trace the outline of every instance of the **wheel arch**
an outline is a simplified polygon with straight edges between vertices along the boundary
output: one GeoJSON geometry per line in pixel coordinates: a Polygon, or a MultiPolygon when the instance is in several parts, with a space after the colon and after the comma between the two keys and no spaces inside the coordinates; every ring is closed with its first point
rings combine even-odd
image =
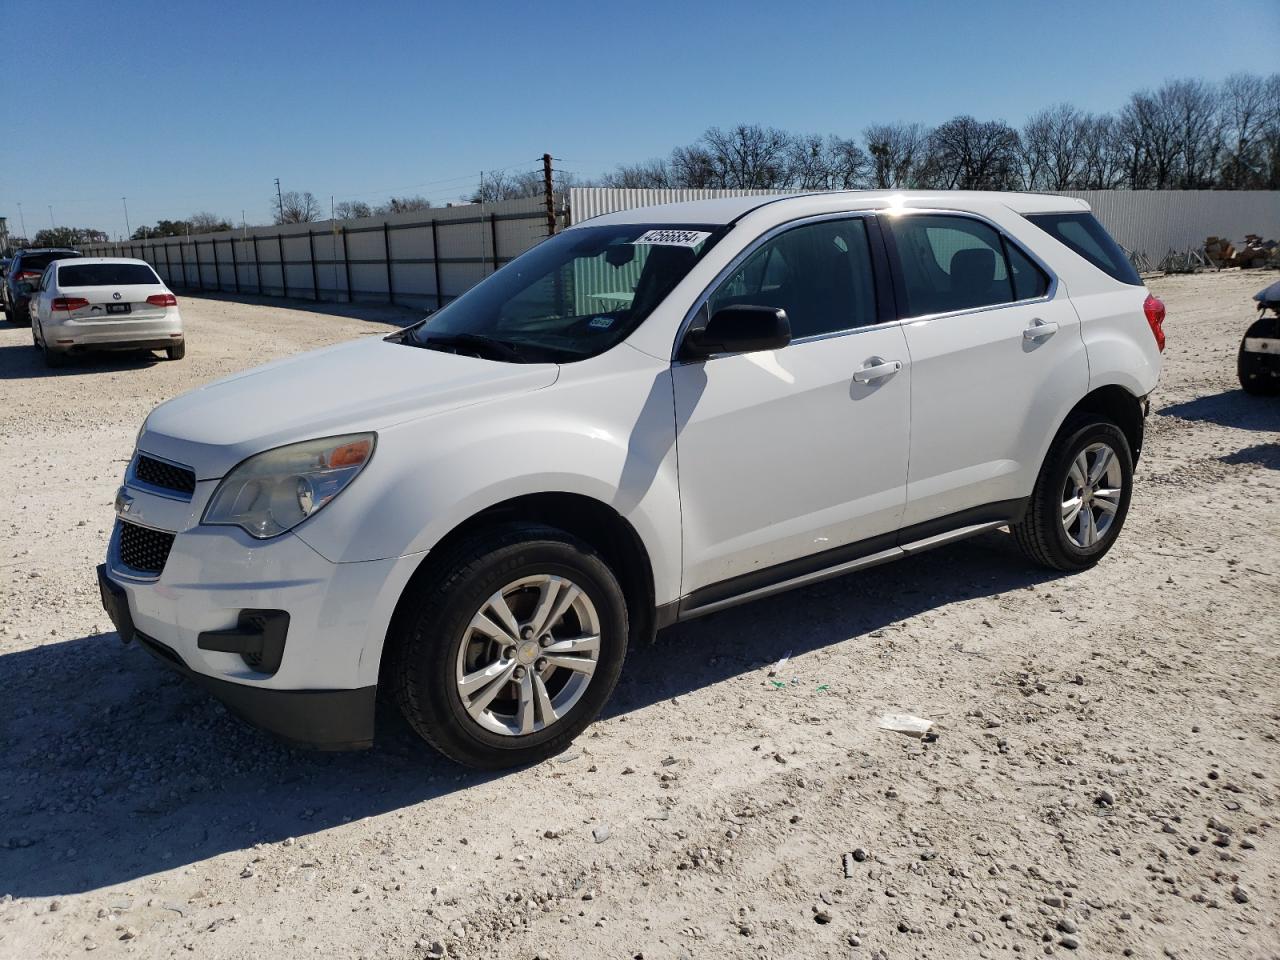
{"type": "Polygon", "coordinates": [[[540,492],[514,497],[486,507],[457,524],[437,542],[425,556],[403,589],[388,625],[379,670],[380,683],[390,658],[386,656],[413,592],[423,580],[436,574],[437,568],[433,558],[446,555],[452,545],[489,529],[516,523],[540,523],[563,530],[586,542],[598,551],[618,577],[626,600],[632,640],[651,641],[659,626],[655,603],[654,575],[651,559],[642,539],[632,524],[607,503],[582,494],[561,492],[540,492]]]}
{"type": "Polygon", "coordinates": [[[1145,421],[1142,400],[1124,386],[1117,384],[1109,384],[1094,388],[1079,401],[1064,418],[1062,426],[1074,419],[1077,414],[1088,413],[1099,415],[1115,423],[1124,434],[1129,444],[1134,464],[1138,462],[1145,434],[1145,421]]]}

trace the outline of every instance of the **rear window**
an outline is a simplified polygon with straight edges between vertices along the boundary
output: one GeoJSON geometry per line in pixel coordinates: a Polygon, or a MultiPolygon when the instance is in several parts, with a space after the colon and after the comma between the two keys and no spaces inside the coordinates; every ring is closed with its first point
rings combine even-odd
{"type": "Polygon", "coordinates": [[[79,254],[72,252],[55,252],[23,254],[19,261],[21,271],[43,271],[53,260],[76,258],[79,254]]]}
{"type": "Polygon", "coordinates": [[[88,263],[62,266],[58,268],[58,285],[63,288],[74,287],[116,286],[131,285],[159,285],[161,281],[151,268],[143,264],[123,263],[88,263]]]}
{"type": "Polygon", "coordinates": [[[1091,213],[1030,214],[1027,219],[1119,282],[1141,286],[1141,279],[1123,251],[1091,213]]]}

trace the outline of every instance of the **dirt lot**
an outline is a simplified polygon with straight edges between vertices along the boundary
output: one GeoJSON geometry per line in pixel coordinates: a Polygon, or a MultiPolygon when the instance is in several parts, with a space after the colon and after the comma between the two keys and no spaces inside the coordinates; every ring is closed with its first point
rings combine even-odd
{"type": "Polygon", "coordinates": [[[207,697],[110,632],[91,576],[108,539],[112,499],[139,423],[153,404],[222,373],[313,346],[380,332],[412,315],[390,308],[314,313],[305,308],[184,298],[190,350],[182,363],[94,360],[50,375],[23,328],[0,327],[0,469],[9,487],[0,515],[0,957],[365,957],[370,958],[991,957],[1077,951],[1082,956],[1228,958],[1280,956],[1280,662],[1280,403],[1242,395],[1234,379],[1234,350],[1252,314],[1249,296],[1275,276],[1254,272],[1159,279],[1150,284],[1168,302],[1170,346],[1127,526],[1114,552],[1093,572],[1061,578],[1027,567],[1002,533],[683,625],[633,653],[610,710],[568,753],[534,768],[495,777],[464,772],[434,757],[390,718],[377,750],[352,756],[294,752],[243,726],[207,697]],[[934,743],[879,732],[878,715],[909,710],[940,724],[934,743]],[[780,677],[766,667],[791,650],[780,677]]]}

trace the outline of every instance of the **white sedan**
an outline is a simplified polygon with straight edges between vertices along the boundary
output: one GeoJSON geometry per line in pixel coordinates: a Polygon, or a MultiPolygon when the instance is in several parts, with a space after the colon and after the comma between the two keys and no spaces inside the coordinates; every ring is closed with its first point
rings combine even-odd
{"type": "Polygon", "coordinates": [[[50,262],[31,296],[30,309],[34,345],[42,350],[48,366],[62,365],[70,354],[94,350],[164,350],[170,360],[182,359],[186,352],[182,320],[176,298],[146,261],[121,258],[78,258],[50,262]]]}

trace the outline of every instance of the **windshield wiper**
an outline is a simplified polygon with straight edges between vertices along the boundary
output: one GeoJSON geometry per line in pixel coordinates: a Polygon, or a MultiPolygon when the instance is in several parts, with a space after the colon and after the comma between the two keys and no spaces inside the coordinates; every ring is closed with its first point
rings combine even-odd
{"type": "Polygon", "coordinates": [[[499,339],[473,333],[457,333],[420,336],[412,339],[407,338],[404,342],[430,349],[450,351],[464,350],[508,362],[520,362],[522,353],[512,344],[499,339]]]}

